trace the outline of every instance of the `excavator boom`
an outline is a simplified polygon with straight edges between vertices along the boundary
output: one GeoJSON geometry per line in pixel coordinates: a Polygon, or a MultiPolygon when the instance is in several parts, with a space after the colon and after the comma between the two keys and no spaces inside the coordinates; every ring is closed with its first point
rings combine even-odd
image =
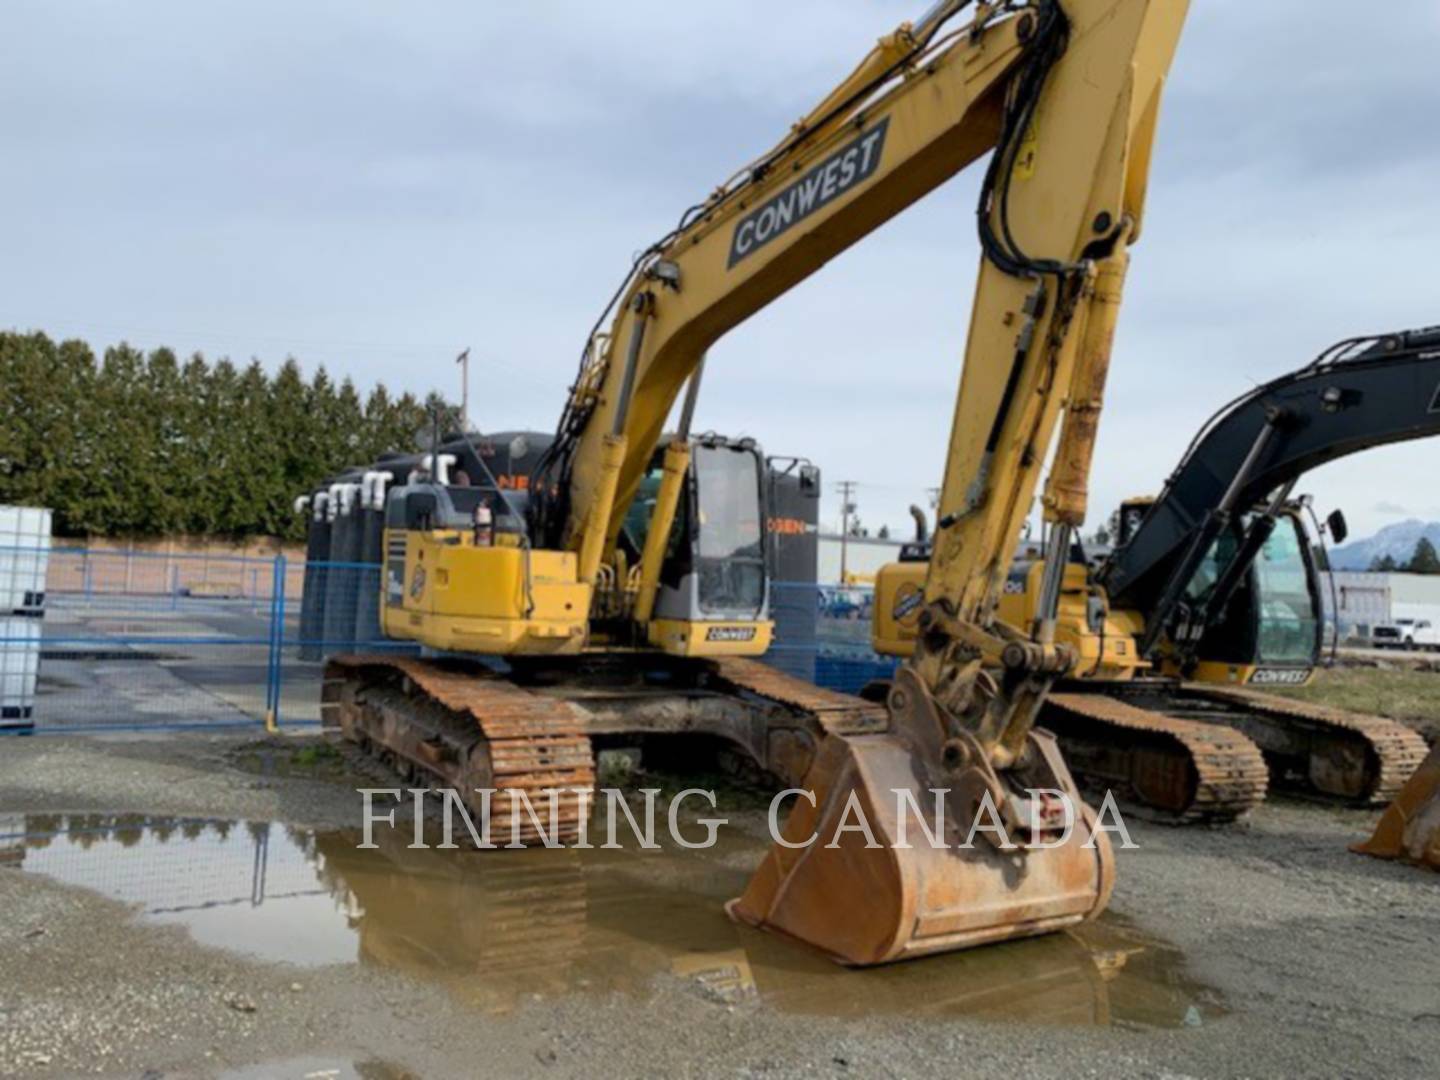
{"type": "Polygon", "coordinates": [[[1156,640],[1215,539],[1234,517],[1269,499],[1273,492],[1291,487],[1302,474],[1331,461],[1372,448],[1440,434],[1440,327],[1340,341],[1308,366],[1258,387],[1223,408],[1203,427],[1139,525],[1100,569],[1099,578],[1114,606],[1142,611],[1156,640]]]}
{"type": "MultiPolygon", "coordinates": [[[[1321,583],[1290,494],[1305,471],[1377,446],[1440,435],[1440,329],[1427,328],[1341,341],[1303,368],[1272,380],[1227,404],[1203,426],[1157,498],[1122,506],[1118,546],[1093,577],[1068,552],[1060,638],[1074,644],[1086,660],[1045,703],[1042,723],[1057,734],[1072,765],[1090,786],[1115,789],[1169,820],[1217,822],[1240,816],[1264,799],[1268,786],[1295,788],[1308,796],[1373,806],[1394,798],[1427,752],[1420,735],[1394,720],[1264,694],[1263,686],[1304,683],[1319,660],[1323,629],[1321,583]],[[1279,594],[1264,581],[1287,583],[1279,594]]],[[[877,650],[905,655],[919,634],[912,615],[919,567],[904,562],[879,574],[874,637],[877,650]]],[[[1001,608],[1031,610],[1044,603],[1039,566],[1026,562],[1012,567],[1013,588],[1001,608]]]]}

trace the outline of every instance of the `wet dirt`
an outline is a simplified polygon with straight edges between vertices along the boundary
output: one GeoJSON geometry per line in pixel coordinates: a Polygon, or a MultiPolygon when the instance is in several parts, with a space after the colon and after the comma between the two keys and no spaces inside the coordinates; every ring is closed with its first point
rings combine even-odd
{"type": "Polygon", "coordinates": [[[225,1071],[217,1075],[219,1080],[282,1080],[287,1077],[302,1080],[416,1080],[416,1075],[403,1067],[378,1059],[347,1061],[324,1056],[308,1056],[262,1063],[225,1071]]]}
{"type": "Polygon", "coordinates": [[[726,1005],[752,1001],[791,1015],[855,1018],[879,1015],[983,1018],[1023,1025],[1106,1026],[1150,1029],[1200,1026],[1226,1013],[1222,995],[1194,978],[1181,951],[1114,916],[1068,933],[868,970],[849,970],[785,941],[730,922],[721,905],[740,892],[765,846],[762,837],[722,828],[713,848],[643,850],[636,847],[485,852],[409,848],[410,832],[376,830],[377,849],[361,849],[359,832],[313,830],[271,823],[113,815],[29,815],[1,820],[0,862],[135,905],[145,921],[183,926],[196,942],[258,960],[312,968],[338,964],[375,966],[437,984],[462,1005],[500,1015],[537,1001],[617,994],[647,1001],[660,977],[688,980],[706,997],[726,1005]]]}

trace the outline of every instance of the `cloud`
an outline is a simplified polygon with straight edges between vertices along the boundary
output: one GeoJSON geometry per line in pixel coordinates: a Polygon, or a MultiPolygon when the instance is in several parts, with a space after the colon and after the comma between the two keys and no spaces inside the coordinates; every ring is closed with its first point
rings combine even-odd
{"type": "Polygon", "coordinates": [[[1382,500],[1374,505],[1373,509],[1374,513],[1379,514],[1409,518],[1414,516],[1413,512],[1406,506],[1393,502],[1382,500]]]}
{"type": "MultiPolygon", "coordinates": [[[[278,363],[286,355],[394,389],[453,388],[455,351],[473,346],[476,420],[489,427],[553,426],[587,330],[634,252],[670,227],[684,208],[773,142],[885,32],[924,4],[830,0],[534,5],[259,0],[239,10],[177,1],[87,6],[85,19],[43,0],[11,0],[0,62],[9,168],[0,172],[7,240],[0,252],[0,323],[111,342],[120,338],[278,363]]],[[[1157,146],[1145,239],[1136,250],[1095,468],[1092,524],[1126,496],[1157,490],[1202,421],[1245,388],[1295,368],[1340,337],[1436,322],[1429,267],[1440,239],[1432,192],[1440,146],[1417,119],[1440,113],[1440,12],[1430,0],[1391,0],[1380,19],[1299,0],[1195,2],[1168,89],[1157,146]]],[[[941,475],[976,270],[973,169],[886,226],[714,346],[699,421],[756,436],[775,452],[809,454],[831,478],[859,480],[865,520],[905,531],[905,508],[941,475]]],[[[1333,463],[1303,481],[1323,505],[1347,504],[1358,534],[1384,523],[1378,504],[1403,505],[1436,451],[1419,442],[1333,463]]]]}

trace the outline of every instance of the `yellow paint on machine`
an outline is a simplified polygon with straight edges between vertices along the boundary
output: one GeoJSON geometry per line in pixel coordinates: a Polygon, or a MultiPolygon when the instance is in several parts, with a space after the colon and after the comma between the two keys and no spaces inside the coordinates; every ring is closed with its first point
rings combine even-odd
{"type": "MultiPolygon", "coordinates": [[[[1104,610],[1097,629],[1091,627],[1090,603],[1101,596],[1089,588],[1084,567],[1075,563],[1066,567],[1057,615],[1056,641],[1074,648],[1077,658],[1075,675],[1109,681],[1126,681],[1151,666],[1139,657],[1135,642],[1144,624],[1133,612],[1104,610]]],[[[919,636],[919,614],[923,607],[923,585],[928,564],[918,562],[886,564],[877,575],[871,645],[882,655],[909,657],[919,636]]],[[[1044,569],[1043,560],[1030,565],[1023,590],[1009,583],[998,601],[997,620],[1019,630],[1029,626],[1035,617],[1040,582],[1044,569]]]]}
{"type": "Polygon", "coordinates": [[[649,639],[651,644],[674,656],[690,657],[761,656],[769,649],[773,635],[773,622],[733,621],[706,622],[662,619],[656,619],[649,624],[649,639]]]}
{"type": "Polygon", "coordinates": [[[591,586],[578,581],[578,557],[574,552],[530,551],[511,546],[475,546],[467,532],[452,530],[426,532],[386,532],[386,551],[403,536],[406,549],[402,581],[389,580],[381,615],[386,635],[417,642],[436,648],[494,655],[579,653],[586,645],[591,586]]]}
{"type": "MultiPolygon", "coordinates": [[[[388,583],[381,615],[386,636],[414,641],[439,649],[489,655],[559,655],[580,653],[587,648],[592,588],[578,579],[579,559],[575,553],[524,549],[513,546],[474,546],[470,533],[461,529],[386,533],[386,550],[405,549],[403,577],[388,583]]],[[[657,619],[648,624],[649,643],[670,655],[685,657],[761,656],[773,640],[773,621],[695,621],[657,619]]]]}
{"type": "MultiPolygon", "coordinates": [[[[1186,678],[1196,682],[1238,685],[1253,685],[1259,687],[1284,686],[1288,687],[1308,685],[1313,679],[1315,672],[1314,667],[1280,669],[1263,667],[1257,664],[1236,664],[1217,661],[1200,661],[1186,678]]],[[[1168,663],[1164,666],[1166,674],[1180,674],[1168,663]]]]}

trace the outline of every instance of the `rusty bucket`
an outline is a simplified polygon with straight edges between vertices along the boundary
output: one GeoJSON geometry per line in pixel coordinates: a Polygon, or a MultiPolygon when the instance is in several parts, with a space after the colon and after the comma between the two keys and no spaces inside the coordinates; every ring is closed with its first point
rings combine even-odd
{"type": "Polygon", "coordinates": [[[1067,837],[1047,830],[1037,843],[1005,850],[991,843],[992,831],[977,837],[962,783],[958,808],[947,798],[943,815],[935,816],[933,790],[947,786],[931,779],[928,763],[910,741],[892,733],[826,739],[803,789],[814,794],[813,806],[805,795],[795,804],[780,837],[746,888],[727,908],[734,919],[806,942],[845,965],[866,966],[1062,930],[1095,917],[1105,908],[1113,882],[1113,857],[1106,833],[1095,829],[1095,815],[1081,802],[1049,733],[1033,732],[1030,759],[1044,764],[1046,787],[1070,794],[1076,819],[1067,837]]]}
{"type": "Polygon", "coordinates": [[[1353,844],[1351,850],[1381,858],[1403,860],[1440,870],[1440,745],[1437,746],[1410,778],[1384,813],[1369,841],[1353,844]]]}

